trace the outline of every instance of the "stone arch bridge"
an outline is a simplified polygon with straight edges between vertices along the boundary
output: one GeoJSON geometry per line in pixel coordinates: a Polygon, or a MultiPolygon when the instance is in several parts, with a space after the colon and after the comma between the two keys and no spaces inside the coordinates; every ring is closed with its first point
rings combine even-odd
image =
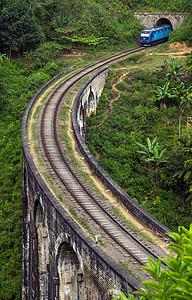
{"type": "MultiPolygon", "coordinates": [[[[22,300],[110,300],[118,295],[118,291],[126,292],[128,283],[129,293],[139,289],[140,285],[138,281],[128,273],[119,265],[91,239],[66,211],[56,198],[44,181],[31,156],[27,135],[27,124],[31,109],[37,99],[55,79],[59,79],[62,74],[62,72],[43,86],[34,96],[31,100],[25,112],[22,123],[23,165],[23,240],[22,279],[22,300]]],[[[108,74],[109,68],[105,67],[92,76],[82,87],[77,94],[74,103],[72,111],[72,119],[74,134],[80,150],[95,173],[105,184],[130,211],[149,228],[161,236],[170,230],[147,212],[132,199],[110,178],[96,161],[86,147],[86,115],[96,112],[96,107],[108,74]]]]}
{"type": "Polygon", "coordinates": [[[139,21],[142,24],[147,28],[151,28],[156,26],[160,26],[166,24],[170,24],[172,25],[172,29],[174,30],[178,28],[186,17],[187,17],[188,13],[161,13],[141,12],[138,12],[134,13],[134,15],[139,21]]]}
{"type": "MultiPolygon", "coordinates": [[[[63,74],[62,72],[43,86],[34,96],[31,100],[25,112],[22,123],[23,163],[23,235],[22,282],[22,299],[25,300],[91,300],[108,300],[113,298],[118,295],[119,290],[126,292],[128,282],[130,291],[140,287],[139,283],[120,266],[114,261],[89,237],[60,204],[44,181],[34,162],[30,152],[27,136],[27,123],[31,108],[37,99],[46,88],[63,74]]],[[[77,120],[80,134],[84,141],[86,134],[85,117],[96,110],[97,103],[103,88],[109,70],[107,66],[105,69],[97,73],[88,84],[83,86],[83,93],[81,99],[81,104],[77,116],[77,120]]]]}

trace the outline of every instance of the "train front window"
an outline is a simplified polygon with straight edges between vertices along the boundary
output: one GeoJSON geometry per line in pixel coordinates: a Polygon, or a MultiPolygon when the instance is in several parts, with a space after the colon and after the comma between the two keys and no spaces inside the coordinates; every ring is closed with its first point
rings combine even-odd
{"type": "Polygon", "coordinates": [[[149,36],[149,32],[148,31],[144,31],[143,33],[142,31],[140,37],[143,38],[148,38],[149,36]]]}

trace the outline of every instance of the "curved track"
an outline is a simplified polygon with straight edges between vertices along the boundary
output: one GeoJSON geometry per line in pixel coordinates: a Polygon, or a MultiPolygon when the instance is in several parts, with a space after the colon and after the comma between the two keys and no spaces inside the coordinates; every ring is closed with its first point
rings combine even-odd
{"type": "Polygon", "coordinates": [[[99,226],[106,237],[112,241],[113,245],[134,263],[141,265],[147,265],[147,257],[151,257],[153,259],[157,259],[158,255],[151,250],[140,241],[130,232],[113,217],[87,189],[74,173],[69,164],[67,158],[60,145],[57,121],[60,105],[71,88],[81,79],[93,71],[111,62],[124,57],[130,54],[143,50],[143,47],[139,47],[111,57],[94,64],[78,72],[67,79],[52,92],[47,101],[42,113],[40,123],[40,131],[41,143],[43,147],[45,158],[49,163],[54,174],[55,174],[61,185],[63,190],[73,205],[83,212],[83,213],[95,226],[99,226]]]}

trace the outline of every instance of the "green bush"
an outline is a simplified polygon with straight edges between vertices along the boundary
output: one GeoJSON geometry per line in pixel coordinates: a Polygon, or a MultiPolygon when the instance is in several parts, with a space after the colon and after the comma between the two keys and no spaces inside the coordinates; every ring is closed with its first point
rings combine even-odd
{"type": "Polygon", "coordinates": [[[59,73],[59,69],[58,65],[57,65],[53,62],[48,62],[43,69],[44,73],[45,73],[51,76],[52,77],[53,77],[59,73]]]}
{"type": "Polygon", "coordinates": [[[54,42],[49,42],[41,44],[35,51],[26,52],[25,55],[24,53],[25,58],[33,61],[34,63],[36,68],[40,68],[44,67],[47,63],[59,56],[63,48],[63,46],[58,44],[54,42]]]}
{"type": "Polygon", "coordinates": [[[125,84],[122,80],[121,82],[117,84],[117,89],[123,91],[125,90],[125,84]]]}
{"type": "Polygon", "coordinates": [[[26,84],[29,90],[33,89],[38,90],[39,87],[44,85],[47,81],[49,81],[51,77],[50,75],[43,72],[44,71],[41,71],[33,73],[27,78],[26,84]]]}
{"type": "Polygon", "coordinates": [[[180,42],[185,41],[188,47],[192,45],[192,13],[190,13],[187,17],[182,23],[180,27],[176,30],[173,31],[170,35],[170,42],[180,42]]]}

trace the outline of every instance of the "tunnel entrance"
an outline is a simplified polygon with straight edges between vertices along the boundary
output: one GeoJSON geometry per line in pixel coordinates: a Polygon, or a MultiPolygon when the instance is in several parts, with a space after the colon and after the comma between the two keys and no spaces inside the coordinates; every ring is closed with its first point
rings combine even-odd
{"type": "Polygon", "coordinates": [[[173,32],[173,28],[171,22],[166,18],[161,18],[156,22],[155,27],[165,26],[166,25],[171,25],[171,29],[173,32]]]}

